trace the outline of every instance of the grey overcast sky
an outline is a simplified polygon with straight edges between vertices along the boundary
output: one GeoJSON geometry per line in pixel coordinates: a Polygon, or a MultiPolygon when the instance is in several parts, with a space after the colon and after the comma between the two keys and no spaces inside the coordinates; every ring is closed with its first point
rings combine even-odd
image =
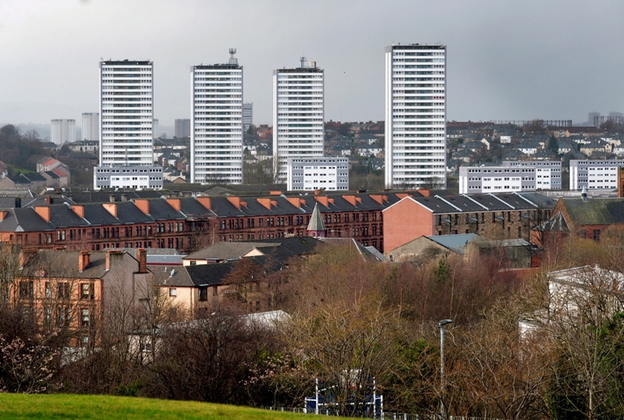
{"type": "Polygon", "coordinates": [[[298,66],[302,54],[325,70],[326,120],[355,121],[381,120],[384,116],[384,47],[393,43],[442,43],[447,45],[447,116],[449,120],[572,119],[575,123],[586,121],[588,112],[624,112],[624,55],[621,50],[624,40],[624,1],[616,0],[305,0],[0,0],[0,123],[47,123],[54,118],[73,118],[81,125],[81,113],[98,111],[98,67],[100,59],[152,60],[154,64],[155,114],[161,125],[172,126],[175,118],[189,118],[190,65],[227,62],[229,47],[237,48],[239,63],[244,66],[244,101],[254,103],[254,124],[272,123],[272,69],[298,66]]]}

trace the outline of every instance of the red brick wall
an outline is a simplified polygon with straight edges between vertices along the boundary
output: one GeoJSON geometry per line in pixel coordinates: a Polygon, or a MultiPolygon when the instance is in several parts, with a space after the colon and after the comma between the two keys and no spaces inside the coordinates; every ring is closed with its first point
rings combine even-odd
{"type": "Polygon", "coordinates": [[[407,197],[399,202],[388,208],[383,212],[384,222],[384,226],[383,239],[384,247],[383,251],[386,253],[414,239],[423,235],[430,235],[434,234],[434,224],[432,212],[414,201],[411,198],[407,197]]]}

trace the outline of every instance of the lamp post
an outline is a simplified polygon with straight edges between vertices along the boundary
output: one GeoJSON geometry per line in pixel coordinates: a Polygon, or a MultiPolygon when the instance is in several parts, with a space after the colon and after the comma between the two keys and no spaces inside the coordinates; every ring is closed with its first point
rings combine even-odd
{"type": "Polygon", "coordinates": [[[441,387],[441,416],[442,420],[446,420],[446,414],[444,397],[445,393],[444,368],[444,326],[453,322],[451,319],[445,319],[438,322],[440,330],[440,365],[441,387]]]}

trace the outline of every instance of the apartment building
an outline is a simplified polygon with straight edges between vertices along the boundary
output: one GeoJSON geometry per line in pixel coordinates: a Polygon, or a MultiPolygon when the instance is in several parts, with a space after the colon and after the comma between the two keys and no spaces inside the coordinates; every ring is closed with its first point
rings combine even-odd
{"type": "Polygon", "coordinates": [[[296,68],[274,70],[273,75],[273,162],[277,181],[283,183],[287,182],[287,158],[301,158],[322,157],[324,153],[324,71],[316,66],[316,61],[308,62],[306,58],[302,56],[300,67],[296,68]]]}
{"type": "Polygon", "coordinates": [[[459,171],[459,194],[533,191],[540,190],[561,189],[561,161],[504,161],[502,166],[460,166],[459,171]]]}
{"type": "Polygon", "coordinates": [[[253,103],[244,103],[243,106],[243,128],[245,132],[246,132],[253,123],[253,103]]]}
{"type": "Polygon", "coordinates": [[[190,137],[190,130],[191,124],[190,119],[176,119],[175,122],[174,133],[174,137],[180,139],[188,137],[190,137]]]}
{"type": "Polygon", "coordinates": [[[569,189],[572,191],[579,191],[584,187],[588,190],[616,190],[618,187],[618,168],[624,167],[624,160],[618,159],[612,159],[610,160],[570,160],[569,164],[570,168],[569,189]]]}
{"type": "Polygon", "coordinates": [[[519,168],[536,168],[536,189],[562,189],[562,184],[561,177],[562,165],[562,161],[538,160],[540,161],[503,161],[502,164],[504,167],[519,168]]]}
{"type": "Polygon", "coordinates": [[[137,189],[152,188],[159,189],[163,186],[162,167],[153,164],[153,63],[149,61],[137,61],[124,60],[120,61],[100,61],[100,135],[99,164],[94,170],[94,189],[109,188],[128,188],[137,189]]]}
{"type": "Polygon", "coordinates": [[[345,191],[349,189],[349,159],[345,157],[316,157],[312,158],[288,158],[287,169],[287,191],[298,191],[302,190],[311,191],[322,189],[328,191],[341,190],[345,191]]]}
{"type": "Polygon", "coordinates": [[[90,113],[82,113],[82,134],[81,136],[82,140],[93,141],[99,141],[99,136],[100,132],[99,127],[99,113],[95,112],[90,113]]]}
{"type": "Polygon", "coordinates": [[[441,196],[437,195],[425,197],[407,196],[396,203],[383,209],[384,229],[384,253],[387,253],[421,236],[440,235],[454,235],[475,233],[486,238],[499,240],[514,239],[530,240],[532,229],[550,219],[556,201],[534,192],[515,192],[511,193],[456,195],[441,196]]]}
{"type": "Polygon", "coordinates": [[[50,141],[58,145],[76,141],[76,124],[74,119],[52,119],[51,122],[51,133],[50,141]]]}
{"type": "Polygon", "coordinates": [[[383,229],[382,210],[408,195],[422,197],[420,192],[400,193],[347,193],[296,195],[286,195],[276,190],[273,195],[256,197],[235,196],[219,197],[143,198],[129,199],[128,194],[111,194],[110,201],[77,203],[73,201],[0,210],[0,241],[20,246],[29,246],[42,249],[103,250],[117,248],[174,248],[182,252],[189,252],[217,242],[272,239],[307,235],[307,227],[316,204],[324,220],[327,238],[353,238],[364,245],[383,249],[383,229]]]}
{"type": "Polygon", "coordinates": [[[234,56],[236,49],[230,49],[231,56],[227,64],[199,65],[191,67],[191,182],[205,184],[214,183],[241,184],[243,180],[243,68],[234,56]]]}
{"type": "Polygon", "coordinates": [[[387,188],[400,187],[414,188],[432,185],[446,189],[446,45],[395,44],[385,48],[385,184],[387,188]]]}
{"type": "Polygon", "coordinates": [[[136,258],[123,250],[110,250],[106,252],[48,250],[39,250],[28,248],[21,251],[19,265],[19,269],[11,285],[10,298],[12,304],[32,313],[43,329],[50,331],[65,329],[74,334],[70,343],[71,347],[93,348],[97,346],[100,339],[101,329],[107,322],[117,322],[113,318],[119,311],[119,307],[130,308],[134,311],[140,310],[153,295],[152,280],[153,274],[147,269],[145,249],[139,249],[136,258]]]}

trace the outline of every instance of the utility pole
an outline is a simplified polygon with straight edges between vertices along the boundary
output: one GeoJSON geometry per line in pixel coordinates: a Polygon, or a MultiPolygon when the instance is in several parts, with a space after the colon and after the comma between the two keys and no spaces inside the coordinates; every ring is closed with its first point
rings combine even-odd
{"type": "Polygon", "coordinates": [[[446,413],[444,396],[445,394],[445,389],[444,366],[444,326],[452,323],[453,321],[450,319],[445,319],[440,321],[439,320],[440,336],[440,365],[441,387],[441,416],[442,420],[446,420],[446,413]]]}

